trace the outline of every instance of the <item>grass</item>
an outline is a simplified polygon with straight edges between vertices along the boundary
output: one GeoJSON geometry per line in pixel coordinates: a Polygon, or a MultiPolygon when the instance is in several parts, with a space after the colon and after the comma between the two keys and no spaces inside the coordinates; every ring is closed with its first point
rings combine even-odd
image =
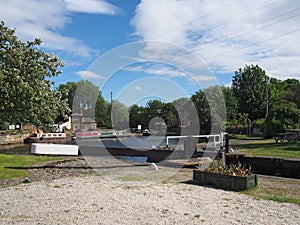
{"type": "Polygon", "coordinates": [[[272,139],[268,139],[264,140],[256,140],[252,142],[243,144],[237,146],[241,151],[247,155],[252,156],[265,156],[274,157],[287,158],[291,158],[300,159],[300,144],[298,143],[287,143],[289,142],[281,143],[277,143],[272,139]]]}
{"type": "MultiPolygon", "coordinates": [[[[300,205],[300,198],[299,187],[300,183],[296,181],[276,178],[267,178],[260,176],[259,179],[259,183],[258,187],[251,188],[243,192],[242,193],[258,198],[282,202],[294,203],[300,205]]],[[[300,159],[300,144],[298,143],[287,142],[281,143],[275,143],[274,139],[266,139],[262,140],[257,140],[242,142],[236,146],[237,149],[249,156],[261,156],[270,157],[289,158],[300,159]]]]}
{"type": "Polygon", "coordinates": [[[54,160],[58,160],[60,158],[49,157],[33,156],[13,155],[0,154],[0,180],[5,179],[7,179],[25,177],[29,175],[27,171],[24,169],[18,169],[21,167],[28,167],[40,162],[50,161],[54,160]]]}
{"type": "Polygon", "coordinates": [[[297,196],[293,195],[293,193],[289,193],[288,191],[284,191],[280,188],[275,189],[269,188],[259,185],[258,187],[254,187],[242,192],[241,193],[252,196],[258,198],[262,199],[271,200],[278,202],[281,202],[292,203],[300,205],[300,198],[297,196]]]}
{"type": "Polygon", "coordinates": [[[232,139],[244,140],[248,139],[248,136],[245,134],[231,134],[230,137],[232,139]]]}

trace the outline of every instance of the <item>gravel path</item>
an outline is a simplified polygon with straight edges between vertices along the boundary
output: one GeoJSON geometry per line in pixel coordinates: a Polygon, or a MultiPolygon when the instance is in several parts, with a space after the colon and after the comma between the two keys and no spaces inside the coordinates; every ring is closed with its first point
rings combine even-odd
{"type": "Polygon", "coordinates": [[[152,185],[141,185],[137,182],[117,182],[105,178],[86,174],[81,177],[64,177],[52,180],[43,180],[0,189],[0,224],[281,224],[300,224],[300,205],[255,199],[242,194],[205,187],[181,183],[159,183],[152,185]]]}

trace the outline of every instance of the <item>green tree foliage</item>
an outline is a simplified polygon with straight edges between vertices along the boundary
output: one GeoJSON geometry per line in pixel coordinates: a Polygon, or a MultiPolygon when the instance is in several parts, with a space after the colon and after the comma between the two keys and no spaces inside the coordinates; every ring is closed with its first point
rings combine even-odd
{"type": "Polygon", "coordinates": [[[67,100],[67,102],[69,106],[69,108],[72,108],[73,104],[73,100],[75,95],[78,84],[77,82],[68,82],[65,84],[60,84],[58,88],[59,92],[60,90],[62,94],[62,98],[67,100]]]}
{"type": "Polygon", "coordinates": [[[111,115],[112,127],[117,130],[120,130],[128,128],[129,124],[129,114],[128,109],[125,105],[120,102],[115,100],[112,105],[111,115]]]}
{"type": "Polygon", "coordinates": [[[51,91],[54,83],[49,80],[52,77],[58,76],[62,72],[57,69],[63,66],[63,64],[58,57],[52,54],[47,54],[39,48],[42,40],[38,39],[24,43],[15,36],[15,30],[8,28],[2,21],[0,24],[0,94],[1,98],[0,111],[0,121],[12,123],[32,123],[39,127],[46,127],[54,122],[55,118],[60,115],[64,116],[68,109],[66,101],[62,100],[62,93],[58,90],[51,91]]]}
{"type": "Polygon", "coordinates": [[[99,128],[100,127],[106,128],[110,128],[112,127],[111,120],[111,104],[107,102],[106,102],[101,93],[101,91],[100,91],[96,102],[95,115],[95,120],[99,128]]]}
{"type": "MultiPolygon", "coordinates": [[[[138,125],[142,125],[142,128],[150,128],[152,122],[156,122],[163,121],[167,127],[168,130],[174,130],[178,128],[182,125],[181,120],[187,119],[188,114],[180,113],[179,105],[183,107],[181,111],[188,110],[188,106],[187,101],[190,100],[183,101],[181,98],[171,103],[165,103],[159,100],[152,100],[148,101],[145,107],[136,105],[131,106],[129,112],[129,123],[131,128],[137,128],[138,125]]],[[[185,127],[187,123],[183,123],[185,127]]]]}
{"type": "Polygon", "coordinates": [[[176,128],[180,128],[180,133],[184,135],[191,135],[198,134],[200,131],[198,116],[198,113],[196,108],[192,100],[187,98],[180,98],[178,99],[173,101],[172,103],[174,106],[176,111],[177,123],[176,128]]]}
{"type": "Polygon", "coordinates": [[[278,132],[283,132],[287,129],[298,129],[300,125],[300,120],[299,122],[300,115],[299,104],[300,84],[299,80],[293,79],[289,79],[282,81],[271,77],[268,88],[269,90],[269,113],[265,120],[264,133],[266,137],[276,136],[278,132]]]}
{"type": "Polygon", "coordinates": [[[287,79],[282,82],[284,91],[284,95],[283,97],[286,101],[290,102],[294,102],[297,106],[299,109],[300,107],[300,81],[296,79],[287,79]]]}
{"type": "Polygon", "coordinates": [[[178,114],[176,109],[174,105],[174,103],[164,103],[162,110],[160,112],[160,116],[162,117],[166,124],[168,128],[172,130],[177,128],[178,126],[178,114]]]}
{"type": "Polygon", "coordinates": [[[215,133],[225,129],[226,112],[226,108],[222,91],[219,86],[210,86],[210,87],[200,90],[194,94],[191,98],[195,106],[198,113],[198,117],[200,126],[201,134],[207,134],[212,132],[215,133]]]}
{"type": "Polygon", "coordinates": [[[95,119],[96,123],[97,123],[98,127],[110,128],[111,124],[110,111],[111,107],[109,103],[105,101],[103,97],[101,92],[98,87],[89,81],[83,80],[77,82],[68,82],[65,84],[60,84],[58,89],[60,90],[63,95],[63,99],[67,100],[69,106],[72,110],[73,113],[78,113],[82,112],[85,117],[90,117],[91,119],[95,119]]]}
{"type": "Polygon", "coordinates": [[[210,133],[211,127],[211,120],[212,122],[210,107],[209,108],[209,103],[203,90],[200,90],[193,95],[192,95],[191,99],[193,102],[195,106],[198,113],[198,114],[200,129],[201,134],[206,134],[210,133]]]}
{"type": "Polygon", "coordinates": [[[281,104],[272,105],[272,106],[268,115],[265,121],[265,130],[264,132],[266,137],[271,137],[276,136],[278,132],[283,132],[287,129],[299,129],[300,117],[300,110],[294,102],[286,102],[282,101],[281,104]]]}
{"type": "Polygon", "coordinates": [[[227,118],[227,122],[232,121],[232,122],[234,126],[237,122],[238,116],[238,103],[236,98],[234,95],[233,90],[229,87],[221,86],[223,87],[221,87],[225,102],[226,106],[227,118]]]}
{"type": "Polygon", "coordinates": [[[239,68],[235,73],[232,83],[232,89],[235,97],[236,97],[238,104],[238,108],[240,113],[248,114],[250,119],[253,120],[265,117],[266,113],[267,86],[269,79],[264,70],[257,65],[246,65],[243,69],[239,68]]]}
{"type": "Polygon", "coordinates": [[[78,113],[82,112],[84,116],[93,119],[95,118],[95,111],[97,99],[101,93],[100,92],[99,88],[91,82],[87,80],[82,80],[77,83],[76,93],[73,99],[72,112],[73,113],[78,113]]]}
{"type": "Polygon", "coordinates": [[[144,114],[142,113],[143,107],[140,107],[136,104],[132,105],[129,109],[129,124],[130,128],[137,128],[139,124],[144,126],[146,124],[142,124],[142,119],[140,119],[140,114],[144,114]]]}

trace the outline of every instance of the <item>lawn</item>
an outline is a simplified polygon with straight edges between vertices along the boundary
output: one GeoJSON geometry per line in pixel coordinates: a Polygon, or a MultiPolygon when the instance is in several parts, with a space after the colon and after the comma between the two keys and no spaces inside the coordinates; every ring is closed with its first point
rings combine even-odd
{"type": "Polygon", "coordinates": [[[277,143],[272,139],[268,139],[264,140],[256,140],[249,142],[243,144],[243,143],[236,146],[238,150],[239,150],[247,155],[252,156],[267,156],[285,158],[291,158],[300,159],[300,143],[287,143],[289,142],[281,143],[277,143]]]}
{"type": "Polygon", "coordinates": [[[12,155],[0,154],[0,180],[3,179],[8,179],[12,178],[25,177],[29,175],[26,171],[27,170],[19,169],[14,169],[14,167],[18,168],[19,167],[28,167],[40,162],[50,161],[54,160],[58,160],[59,158],[50,157],[34,156],[14,155],[12,155]]]}
{"type": "Polygon", "coordinates": [[[300,194],[299,189],[300,181],[296,179],[286,179],[278,177],[263,176],[259,176],[259,185],[258,187],[252,188],[243,192],[242,193],[255,197],[269,200],[273,200],[279,202],[285,202],[294,203],[300,205],[300,194]]]}

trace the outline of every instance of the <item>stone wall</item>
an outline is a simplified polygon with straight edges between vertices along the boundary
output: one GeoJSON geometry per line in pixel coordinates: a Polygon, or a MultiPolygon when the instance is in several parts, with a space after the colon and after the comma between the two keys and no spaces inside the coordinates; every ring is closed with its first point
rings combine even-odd
{"type": "Polygon", "coordinates": [[[25,138],[29,136],[29,134],[27,133],[25,134],[1,134],[0,137],[0,145],[11,144],[19,143],[23,143],[25,138]]]}

